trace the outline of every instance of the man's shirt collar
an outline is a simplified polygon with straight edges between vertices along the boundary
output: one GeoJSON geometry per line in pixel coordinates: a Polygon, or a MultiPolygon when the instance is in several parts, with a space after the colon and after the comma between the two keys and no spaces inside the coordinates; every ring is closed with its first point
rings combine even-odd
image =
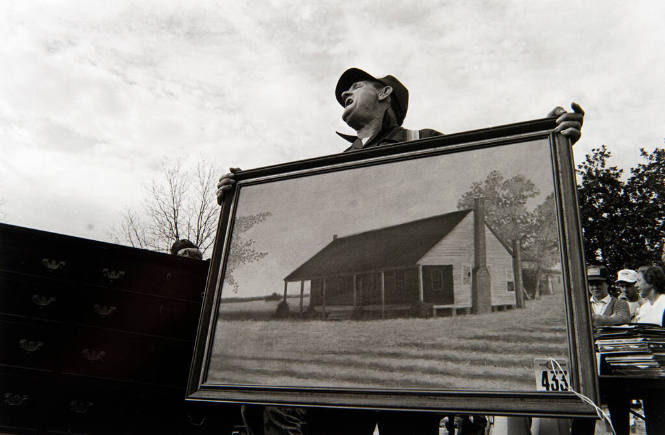
{"type": "Polygon", "coordinates": [[[611,302],[611,297],[608,293],[605,297],[599,300],[595,298],[596,297],[592,295],[591,300],[592,302],[605,304],[609,304],[610,300],[611,302]]]}
{"type": "Polygon", "coordinates": [[[383,130],[373,137],[368,140],[364,143],[361,139],[356,136],[344,134],[339,132],[335,132],[340,136],[353,144],[345,151],[357,150],[390,143],[396,143],[407,141],[406,130],[400,126],[395,126],[388,130],[383,130]]]}

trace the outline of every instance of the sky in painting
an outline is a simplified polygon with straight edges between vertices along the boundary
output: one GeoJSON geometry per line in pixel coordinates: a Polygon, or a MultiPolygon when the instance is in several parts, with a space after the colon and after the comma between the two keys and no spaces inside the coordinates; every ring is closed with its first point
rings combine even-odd
{"type": "MultiPolygon", "coordinates": [[[[233,279],[238,285],[237,293],[229,284],[222,291],[222,295],[243,297],[265,295],[283,291],[283,279],[332,241],[334,236],[342,237],[457,211],[459,198],[470,189],[472,182],[483,182],[491,171],[499,171],[506,179],[519,175],[532,182],[539,194],[531,200],[528,206],[530,211],[542,203],[554,188],[550,153],[547,139],[408,160],[286,179],[279,177],[274,181],[240,186],[235,214],[240,218],[269,213],[267,217],[243,232],[234,230],[233,237],[238,237],[238,241],[230,245],[241,247],[242,256],[247,256],[247,242],[252,241],[251,250],[265,254],[263,258],[243,264],[229,259],[229,264],[239,264],[232,271],[233,279]]],[[[288,292],[299,294],[300,282],[289,283],[288,292]]],[[[238,254],[232,247],[229,253],[231,257],[238,254]]]]}
{"type": "Polygon", "coordinates": [[[465,1],[224,1],[57,1],[2,2],[0,6],[0,143],[0,220],[8,223],[107,241],[111,228],[119,222],[124,210],[140,208],[146,197],[145,187],[158,176],[164,159],[176,160],[189,167],[202,158],[219,167],[220,176],[230,166],[249,168],[335,153],[346,147],[334,130],[349,131],[340,119],[341,109],[332,95],[337,78],[347,67],[358,66],[377,76],[394,74],[409,88],[411,97],[405,127],[431,128],[450,133],[544,117],[554,106],[577,101],[587,110],[582,140],[574,147],[578,163],[591,148],[605,143],[615,156],[613,162],[627,169],[638,161],[640,147],[663,146],[665,46],[665,3],[658,1],[465,1]]]}

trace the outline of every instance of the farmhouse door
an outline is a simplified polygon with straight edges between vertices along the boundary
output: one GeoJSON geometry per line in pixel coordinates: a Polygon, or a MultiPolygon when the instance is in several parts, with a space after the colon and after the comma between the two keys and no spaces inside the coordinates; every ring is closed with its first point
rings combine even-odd
{"type": "Polygon", "coordinates": [[[356,287],[357,289],[357,305],[364,306],[381,304],[380,274],[376,273],[366,273],[357,275],[356,287]]]}
{"type": "Polygon", "coordinates": [[[443,266],[423,266],[423,292],[424,302],[428,303],[432,303],[436,305],[445,305],[454,304],[454,293],[453,284],[452,265],[447,265],[443,266]]]}

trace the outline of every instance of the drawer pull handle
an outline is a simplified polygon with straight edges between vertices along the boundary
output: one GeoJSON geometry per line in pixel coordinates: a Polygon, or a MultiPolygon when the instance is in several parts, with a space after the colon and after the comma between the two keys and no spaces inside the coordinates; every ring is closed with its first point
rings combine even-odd
{"type": "Polygon", "coordinates": [[[9,406],[15,407],[19,407],[24,405],[29,399],[29,395],[25,394],[5,393],[4,396],[4,403],[9,406]]]}
{"type": "Polygon", "coordinates": [[[33,294],[31,299],[34,304],[41,308],[47,307],[49,305],[55,302],[56,298],[52,296],[46,296],[37,294],[33,294]]]}
{"type": "Polygon", "coordinates": [[[19,347],[24,351],[29,354],[38,351],[44,344],[44,342],[40,341],[32,340],[28,340],[24,338],[23,338],[19,340],[19,347]]]}
{"type": "Polygon", "coordinates": [[[71,400],[69,404],[69,410],[74,413],[79,414],[83,414],[87,413],[90,408],[93,404],[92,402],[87,401],[71,400]]]}
{"type": "Polygon", "coordinates": [[[114,270],[106,268],[102,269],[102,273],[108,280],[112,282],[122,278],[125,276],[125,272],[122,270],[114,270]]]}
{"type": "Polygon", "coordinates": [[[104,318],[108,317],[118,310],[116,306],[111,306],[95,304],[94,303],[93,308],[94,312],[99,315],[99,316],[104,318]]]}
{"type": "Polygon", "coordinates": [[[174,316],[175,312],[174,308],[170,306],[160,305],[159,310],[160,316],[165,317],[170,317],[174,316]]]}
{"type": "Polygon", "coordinates": [[[98,363],[104,362],[104,357],[106,356],[106,352],[102,350],[103,351],[97,351],[93,349],[89,349],[85,348],[87,349],[83,349],[81,353],[85,359],[91,362],[100,362],[98,363]]]}
{"type": "Polygon", "coordinates": [[[54,271],[62,269],[66,266],[66,262],[47,258],[43,258],[42,260],[42,264],[50,271],[54,271]]]}

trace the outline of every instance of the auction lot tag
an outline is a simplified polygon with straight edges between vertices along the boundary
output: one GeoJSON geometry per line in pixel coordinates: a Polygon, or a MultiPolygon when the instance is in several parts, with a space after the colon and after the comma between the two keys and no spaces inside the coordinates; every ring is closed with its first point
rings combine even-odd
{"type": "Polygon", "coordinates": [[[558,392],[568,392],[570,387],[568,377],[568,364],[567,360],[556,360],[558,364],[553,363],[551,359],[538,358],[534,360],[534,368],[537,391],[558,392]]]}

